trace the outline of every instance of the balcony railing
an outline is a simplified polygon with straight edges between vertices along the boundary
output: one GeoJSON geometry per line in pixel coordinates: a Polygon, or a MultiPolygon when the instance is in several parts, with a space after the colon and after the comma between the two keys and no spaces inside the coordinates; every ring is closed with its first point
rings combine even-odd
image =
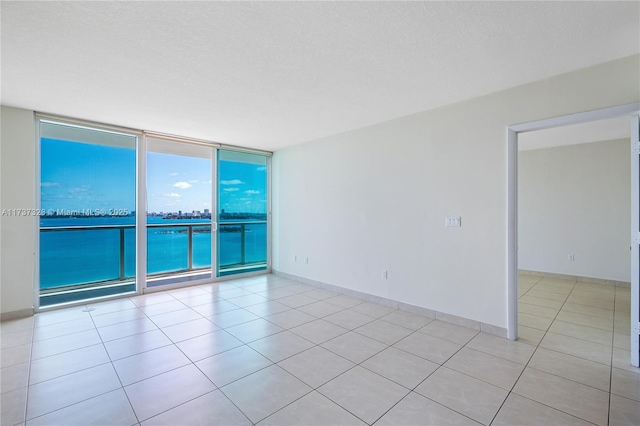
{"type": "MultiPolygon", "coordinates": [[[[40,260],[40,292],[58,291],[95,285],[106,285],[133,281],[135,274],[135,225],[113,225],[41,227],[40,260]]],[[[147,275],[151,277],[169,276],[211,270],[211,223],[173,223],[147,224],[147,275]]],[[[218,224],[218,262],[221,275],[266,267],[266,221],[224,222],[218,224]]]]}

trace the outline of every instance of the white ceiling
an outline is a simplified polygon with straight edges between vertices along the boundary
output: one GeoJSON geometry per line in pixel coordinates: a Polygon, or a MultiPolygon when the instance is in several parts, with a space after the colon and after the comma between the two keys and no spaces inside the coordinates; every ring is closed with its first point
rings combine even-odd
{"type": "Polygon", "coordinates": [[[271,150],[414,113],[638,53],[640,28],[640,2],[172,2],[1,2],[1,100],[3,104],[102,122],[271,150]]]}
{"type": "Polygon", "coordinates": [[[630,116],[619,117],[589,122],[523,133],[518,136],[518,148],[520,151],[579,144],[630,138],[630,133],[631,127],[630,116]]]}

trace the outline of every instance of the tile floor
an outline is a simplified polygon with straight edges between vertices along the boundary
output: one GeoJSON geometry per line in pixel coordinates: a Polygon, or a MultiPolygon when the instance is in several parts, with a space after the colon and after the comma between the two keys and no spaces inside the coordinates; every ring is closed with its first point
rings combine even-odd
{"type": "Polygon", "coordinates": [[[629,366],[629,289],[527,276],[520,278],[520,340],[516,342],[268,275],[153,294],[42,313],[34,317],[1,324],[1,424],[114,425],[288,424],[301,425],[374,424],[378,425],[461,424],[523,425],[528,424],[640,424],[640,370],[629,366]]]}

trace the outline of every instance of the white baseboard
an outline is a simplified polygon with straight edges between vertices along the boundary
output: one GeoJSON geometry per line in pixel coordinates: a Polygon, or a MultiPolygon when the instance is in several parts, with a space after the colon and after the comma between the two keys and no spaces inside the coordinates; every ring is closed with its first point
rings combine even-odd
{"type": "Polygon", "coordinates": [[[29,308],[21,310],[3,313],[0,314],[0,321],[6,321],[24,318],[29,317],[34,315],[34,309],[32,308],[29,308]]]}
{"type": "Polygon", "coordinates": [[[458,316],[440,312],[378,296],[373,295],[363,292],[357,291],[334,285],[278,271],[274,269],[273,274],[290,280],[332,291],[393,308],[402,310],[457,325],[480,331],[500,337],[507,338],[507,330],[505,328],[458,316]]]}
{"type": "Polygon", "coordinates": [[[588,277],[556,273],[536,271],[519,269],[518,273],[522,275],[552,278],[566,280],[574,280],[578,282],[592,283],[610,286],[621,287],[626,288],[630,288],[630,282],[588,277]]]}

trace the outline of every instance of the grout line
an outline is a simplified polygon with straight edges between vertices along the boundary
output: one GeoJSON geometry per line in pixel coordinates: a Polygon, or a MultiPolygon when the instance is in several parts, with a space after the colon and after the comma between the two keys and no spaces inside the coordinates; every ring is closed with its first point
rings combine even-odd
{"type": "Polygon", "coordinates": [[[611,351],[610,358],[611,364],[610,369],[609,390],[609,394],[607,416],[607,420],[608,424],[610,423],[611,411],[612,387],[613,377],[614,347],[615,333],[616,317],[615,313],[617,304],[616,290],[614,293],[614,308],[613,325],[611,347],[611,351]]]}
{"type": "MultiPolygon", "coordinates": [[[[94,326],[102,344],[104,350],[111,364],[112,369],[119,381],[122,391],[127,399],[132,412],[138,424],[141,422],[137,414],[129,397],[124,388],[124,386],[116,368],[106,347],[103,339],[99,332],[92,315],[90,310],[89,315],[91,319],[94,324],[94,326]]],[[[85,305],[85,309],[88,307],[85,305]]]]}
{"type": "MultiPolygon", "coordinates": [[[[510,392],[509,395],[513,394],[521,398],[526,399],[534,403],[547,407],[552,410],[557,411],[563,414],[579,420],[582,423],[587,423],[591,425],[595,425],[595,423],[584,419],[572,414],[566,412],[559,409],[546,404],[527,397],[514,392],[510,392]]],[[[495,417],[490,424],[491,425],[495,419],[495,417]]]]}
{"type": "MultiPolygon", "coordinates": [[[[319,386],[315,387],[309,386],[311,389],[311,391],[306,393],[273,413],[269,414],[266,418],[278,412],[288,406],[303,398],[313,392],[318,390],[319,388],[352,370],[357,366],[359,366],[374,374],[399,385],[405,389],[409,389],[408,393],[399,400],[394,404],[372,423],[377,422],[381,418],[387,413],[391,410],[405,398],[412,393],[416,391],[414,390],[418,387],[439,369],[444,366],[445,363],[454,356],[461,350],[469,344],[474,338],[480,334],[480,332],[477,333],[463,345],[458,344],[454,342],[449,342],[460,346],[462,346],[448,358],[443,363],[438,365],[436,369],[432,372],[424,379],[414,387],[411,389],[407,388],[391,379],[390,379],[363,366],[362,364],[373,357],[386,350],[392,347],[396,349],[410,354],[426,360],[430,362],[434,362],[426,358],[411,353],[403,350],[394,346],[396,344],[400,341],[407,338],[420,332],[420,330],[425,327],[423,326],[416,330],[412,330],[412,332],[406,336],[392,344],[388,344],[384,342],[380,342],[377,340],[365,335],[361,336],[371,339],[386,346],[379,351],[365,359],[359,363],[354,363],[354,365],[337,376],[324,383],[319,386]]],[[[265,369],[271,366],[276,365],[283,371],[295,378],[299,381],[306,384],[306,383],[293,374],[288,372],[288,371],[279,365],[279,363],[285,360],[300,354],[304,352],[312,349],[316,347],[320,347],[342,358],[345,358],[340,355],[322,346],[325,343],[336,338],[344,335],[350,332],[356,333],[360,335],[356,330],[359,328],[372,323],[378,320],[384,320],[384,316],[385,317],[398,310],[396,309],[380,317],[370,317],[372,320],[352,330],[350,329],[346,330],[345,332],[326,341],[319,344],[309,341],[314,345],[304,350],[292,355],[277,362],[274,362],[267,358],[271,363],[271,364],[267,366],[248,374],[229,383],[223,386],[223,387],[242,379],[247,377],[257,372],[265,369]]],[[[494,421],[496,417],[504,405],[504,404],[513,390],[524,372],[528,367],[529,363],[535,354],[538,349],[540,344],[546,335],[549,331],[550,326],[544,332],[543,337],[537,345],[530,345],[535,348],[532,354],[529,358],[527,362],[511,389],[511,391],[508,391],[507,396],[494,416],[492,421],[494,421]]],[[[328,303],[341,309],[341,310],[337,312],[343,312],[347,311],[354,312],[358,312],[353,310],[357,306],[367,301],[363,301],[362,303],[348,307],[338,306],[332,304],[326,301],[332,298],[331,296],[330,298],[314,300],[314,301],[306,305],[302,305],[295,308],[291,308],[290,306],[287,306],[288,310],[284,312],[290,312],[290,310],[294,309],[300,312],[306,313],[298,308],[300,308],[318,302],[323,302],[328,303]]],[[[191,360],[177,345],[177,343],[175,343],[170,339],[168,337],[164,332],[163,328],[160,327],[159,326],[156,330],[158,330],[169,339],[171,345],[175,346],[188,360],[190,364],[195,366],[203,375],[204,373],[198,367],[196,364],[196,361],[191,361],[191,360]]],[[[223,331],[233,336],[233,335],[226,331],[226,328],[221,327],[216,324],[211,319],[211,317],[205,317],[197,311],[193,307],[185,305],[186,308],[190,309],[213,323],[221,329],[214,332],[223,331]]],[[[568,298],[576,287],[578,283],[574,283],[571,291],[565,299],[553,320],[552,319],[551,326],[556,320],[558,315],[566,303],[568,298]]],[[[243,344],[234,348],[229,349],[218,353],[211,356],[216,356],[222,353],[245,346],[247,346],[254,351],[262,356],[264,356],[250,346],[248,345],[253,342],[246,343],[242,342],[243,344]]],[[[221,391],[222,395],[224,395],[244,416],[248,418],[244,412],[237,407],[233,401],[231,401],[221,388],[215,385],[211,379],[209,379],[216,388],[216,389],[221,391]]],[[[307,286],[311,287],[304,291],[296,293],[290,297],[293,297],[299,295],[303,295],[308,292],[315,291],[319,289],[312,286],[307,286]]],[[[235,287],[243,289],[253,294],[259,294],[251,290],[244,289],[244,287],[260,284],[262,284],[258,282],[247,284],[243,286],[238,286],[234,284],[235,287]]],[[[163,411],[163,413],[179,406],[186,404],[186,403],[215,391],[215,390],[198,396],[182,403],[175,407],[172,407],[167,410],[163,411]]],[[[285,331],[289,331],[297,336],[306,340],[303,336],[299,336],[294,332],[291,331],[291,329],[296,327],[291,327],[289,328],[284,328],[281,332],[270,335],[265,337],[266,338],[279,334],[285,331]]],[[[358,418],[358,416],[356,416],[344,407],[329,398],[325,395],[319,392],[322,396],[328,399],[346,411],[358,418]]],[[[29,375],[31,370],[31,361],[32,363],[31,354],[33,351],[33,342],[35,331],[32,336],[32,344],[30,353],[29,366],[29,375]]],[[[615,336],[615,302],[614,305],[614,330],[612,333],[612,344],[611,349],[613,354],[613,340],[615,336]]],[[[315,315],[311,315],[315,318],[309,322],[318,321],[316,320],[327,321],[322,318],[327,316],[321,317],[315,317],[315,315]]],[[[269,321],[267,317],[271,315],[261,315],[253,314],[260,318],[269,321]]],[[[151,321],[157,326],[153,320],[146,312],[142,311],[145,317],[151,321]]],[[[542,282],[544,278],[539,279],[525,294],[535,287],[538,283],[542,282]]],[[[114,360],[111,360],[111,357],[107,351],[107,354],[119,380],[120,379],[113,365],[114,360]]],[[[272,299],[268,298],[264,303],[274,302],[281,303],[276,299],[272,299]]],[[[434,401],[436,403],[444,407],[457,413],[457,411],[438,402],[434,401]]],[[[188,323],[190,321],[185,321],[175,324],[168,325],[164,327],[165,328],[175,325],[188,323]]],[[[234,298],[226,299],[220,295],[220,300],[227,301],[231,304],[233,302],[230,300],[234,298]]],[[[181,299],[179,299],[175,296],[173,294],[169,294],[172,298],[184,304],[181,299]]],[[[141,334],[142,333],[138,333],[128,336],[124,336],[118,339],[114,339],[113,341],[133,336],[141,334]]],[[[550,407],[556,410],[564,413],[573,417],[579,418],[556,408],[550,407]]],[[[101,342],[106,351],[105,343],[102,339],[102,336],[98,333],[101,342]]],[[[468,374],[459,372],[473,378],[484,382],[484,380],[479,379],[472,376],[468,374]]],[[[610,379],[609,392],[609,396],[611,399],[611,376],[610,379]]],[[[255,305],[251,305],[244,308],[240,307],[238,308],[250,312],[245,308],[249,308],[255,305]]],[[[93,321],[93,316],[90,315],[94,324],[97,333],[98,327],[95,326],[95,321],[93,321]]],[[[166,372],[143,379],[146,380],[152,377],[155,377],[166,372]]],[[[436,319],[431,319],[426,325],[432,323],[436,319]]],[[[583,359],[579,357],[575,357],[574,355],[567,354],[563,354],[570,356],[581,359],[583,359]]],[[[279,280],[273,280],[271,281],[267,281],[266,285],[271,282],[277,281],[279,280]]],[[[203,336],[203,334],[199,336],[195,336],[191,338],[197,338],[203,336]]],[[[122,382],[120,380],[121,387],[124,392],[124,386],[122,386],[122,382]]],[[[26,418],[26,412],[27,408],[25,403],[25,420],[26,418]]],[[[610,366],[610,376],[612,373],[612,366],[610,366]]],[[[459,414],[471,419],[470,417],[460,413],[459,414]]],[[[139,420],[135,411],[133,411],[135,416],[139,420]]],[[[137,310],[142,307],[136,305],[137,310]]],[[[283,286],[277,288],[285,288],[288,286],[283,286]]],[[[171,311],[166,313],[168,314],[176,311],[171,311]]],[[[279,298],[282,299],[290,296],[287,296],[279,298]]],[[[143,333],[149,332],[154,330],[149,330],[143,333]]],[[[336,295],[334,297],[338,297],[341,295],[336,295]]],[[[397,325],[399,324],[391,323],[390,324],[397,325]]],[[[422,398],[424,396],[418,393],[422,398]]],[[[214,295],[213,292],[208,294],[214,295]]],[[[141,353],[148,352],[149,351],[144,351],[141,353]]],[[[490,354],[489,355],[495,356],[497,355],[490,354]]],[[[497,357],[497,358],[505,359],[501,357],[497,357]]],[[[28,394],[27,396],[27,404],[28,402],[28,394]]],[[[132,402],[129,400],[130,406],[132,402]]],[[[296,285],[294,283],[289,285],[296,285]]],[[[485,351],[479,350],[483,353],[485,351]]],[[[181,368],[185,366],[183,366],[176,368],[181,368]]],[[[152,350],[159,348],[149,349],[152,350]]],[[[240,295],[235,297],[241,297],[240,295]]],[[[363,314],[363,315],[367,316],[369,315],[363,314]]],[[[230,326],[229,329],[234,326],[230,326]]],[[[612,355],[611,357],[611,363],[612,361],[612,355]]],[[[122,312],[120,311],[114,311],[117,312],[122,312]]],[[[205,335],[208,334],[210,333],[205,333],[205,335]]],[[[491,384],[495,387],[496,385],[491,384]]],[[[206,285],[211,285],[210,283],[206,285]]],[[[152,304],[148,306],[153,306],[152,304]]],[[[431,336],[437,338],[439,337],[431,336]]],[[[571,337],[570,335],[566,337],[571,337]]],[[[133,356],[139,354],[134,354],[133,356]]],[[[550,372],[546,374],[551,374],[550,372]]],[[[569,378],[565,380],[570,380],[569,378]]],[[[98,397],[95,396],[91,398],[98,397]]],[[[425,397],[430,400],[430,398],[425,397]]],[[[159,412],[156,416],[160,414],[159,412]]],[[[169,371],[176,370],[174,369],[169,371]]],[[[303,325],[308,323],[304,323],[303,325]]],[[[166,345],[165,347],[170,345],[166,345]]],[[[204,375],[208,378],[208,376],[204,375]]],[[[78,403],[74,403],[73,405],[78,403]]]]}
{"type": "MultiPolygon", "coordinates": [[[[91,345],[80,348],[74,349],[75,350],[83,349],[87,347],[102,345],[103,348],[109,359],[107,362],[97,365],[79,370],[59,376],[49,379],[45,381],[34,384],[45,383],[48,381],[58,379],[68,375],[83,371],[103,365],[110,364],[120,383],[120,389],[124,392],[126,397],[129,402],[131,409],[137,421],[139,422],[137,415],[133,409],[133,407],[125,391],[121,381],[105,347],[101,337],[98,332],[101,342],[94,345],[91,345]]],[[[113,389],[91,397],[83,399],[48,412],[34,418],[39,418],[53,413],[67,408],[86,401],[99,397],[118,390],[119,389],[113,389]]],[[[28,420],[25,412],[25,422],[28,420]]],[[[73,350],[69,351],[61,352],[63,353],[72,352],[73,350]]],[[[89,313],[89,317],[93,320],[92,316],[89,313]]],[[[48,357],[44,357],[39,359],[44,359],[48,357]]],[[[81,305],[76,306],[81,308],[81,305]]],[[[30,363],[30,370],[31,368],[31,360],[30,363]]],[[[95,329],[95,323],[93,323],[94,327],[95,329]]],[[[97,327],[96,330],[97,333],[97,327]]],[[[28,403],[28,397],[27,400],[28,403]]]]}
{"type": "Polygon", "coordinates": [[[24,407],[24,415],[23,419],[24,419],[22,423],[26,424],[27,420],[29,404],[30,383],[31,375],[31,370],[33,358],[33,353],[35,333],[35,325],[36,321],[34,316],[34,326],[31,330],[32,333],[31,338],[31,343],[29,351],[29,360],[28,358],[29,365],[27,377],[26,387],[26,391],[24,407]]]}
{"type": "MultiPolygon", "coordinates": [[[[235,382],[251,375],[265,369],[275,365],[276,366],[278,366],[281,370],[290,375],[302,383],[305,383],[302,381],[297,377],[280,366],[278,363],[284,360],[299,354],[300,353],[304,352],[304,351],[294,354],[277,362],[274,362],[270,359],[266,357],[262,354],[249,345],[252,342],[244,343],[243,341],[243,345],[228,350],[236,349],[239,347],[246,346],[250,349],[254,351],[259,355],[263,357],[268,360],[271,364],[250,373],[242,377],[236,379],[229,383],[228,383],[221,387],[218,387],[196,364],[195,366],[196,363],[192,361],[192,364],[203,374],[211,381],[214,386],[216,386],[216,389],[220,390],[221,394],[222,394],[242,413],[252,424],[256,424],[250,420],[246,414],[225,394],[223,389],[222,388],[235,382]]],[[[274,335],[279,334],[285,331],[289,331],[290,328],[294,328],[295,327],[293,327],[287,328],[283,328],[283,330],[277,333],[271,334],[273,335],[266,336],[263,338],[267,338],[274,335]]],[[[298,311],[298,309],[286,305],[284,305],[290,308],[285,311],[282,312],[289,312],[293,310],[304,313],[302,311],[298,311]]],[[[287,406],[301,398],[316,390],[313,388],[310,389],[312,390],[289,404],[287,404],[287,406]]],[[[313,343],[315,342],[310,342],[315,346],[305,349],[305,351],[320,345],[313,343]]],[[[257,314],[258,318],[264,319],[268,321],[265,317],[265,316],[258,315],[257,314]]],[[[278,299],[268,299],[265,303],[273,301],[275,301],[278,299]]],[[[307,339],[292,332],[295,335],[308,341],[307,339]]],[[[224,331],[228,333],[225,328],[221,327],[220,331],[224,331]]],[[[318,320],[319,318],[314,317],[314,319],[310,321],[309,322],[318,320]]],[[[298,294],[302,294],[305,292],[302,292],[291,295],[294,296],[298,294]]],[[[268,416],[272,415],[276,413],[274,412],[268,416]]],[[[226,327],[229,328],[234,327],[235,325],[234,326],[226,327]]],[[[220,354],[219,352],[218,354],[212,356],[216,356],[220,354]]],[[[247,310],[244,308],[239,308],[245,310],[247,310]]],[[[234,337],[231,333],[229,333],[229,334],[234,337]]],[[[307,291],[312,291],[312,289],[311,289],[307,291]]],[[[315,303],[317,301],[315,301],[311,303],[315,303]]],[[[224,351],[220,353],[227,352],[225,351],[224,351]]],[[[236,325],[241,325],[242,324],[238,324],[236,325]]],[[[344,334],[349,331],[346,331],[344,334]]],[[[262,340],[260,339],[255,339],[258,340],[262,340]]],[[[286,296],[284,297],[288,297],[290,296],[286,296]]],[[[303,305],[301,306],[305,306],[307,305],[303,305]]],[[[278,324],[273,323],[276,325],[278,324]]],[[[281,409],[284,408],[283,406],[281,409]]],[[[256,294],[258,293],[253,293],[256,294]]],[[[249,312],[251,311],[246,311],[249,312]]],[[[300,324],[303,325],[305,324],[300,324]]],[[[263,420],[265,419],[260,419],[263,420]]]]}
{"type": "MultiPolygon", "coordinates": [[[[438,366],[422,380],[412,388],[410,388],[408,393],[398,401],[394,404],[372,423],[373,424],[380,420],[380,419],[409,395],[414,392],[418,395],[446,408],[472,420],[472,421],[477,422],[477,421],[466,415],[450,407],[448,407],[417,392],[415,390],[430,377],[438,371],[441,367],[448,368],[444,366],[447,361],[454,357],[457,353],[463,349],[467,344],[463,345],[444,361],[441,364],[439,363],[396,347],[394,345],[389,345],[387,349],[390,347],[394,347],[396,349],[417,357],[428,361],[433,363],[438,366]]],[[[431,319],[433,320],[418,329],[413,331],[414,332],[398,341],[400,341],[420,332],[418,331],[437,320],[435,319],[431,319]]],[[[378,375],[383,378],[391,381],[407,389],[406,387],[378,373],[372,371],[363,366],[362,367],[378,375]]],[[[440,339],[446,342],[454,344],[455,343],[440,339]]],[[[480,333],[480,331],[477,332],[476,335],[480,333]]],[[[428,336],[431,337],[438,338],[434,336],[428,336]]],[[[458,372],[458,373],[465,374],[465,373],[458,372]]],[[[473,338],[469,339],[470,342],[473,338]]],[[[475,378],[473,379],[480,380],[475,378]]]]}
{"type": "MultiPolygon", "coordinates": [[[[564,301],[557,313],[542,337],[538,343],[539,344],[533,347],[535,348],[521,372],[511,388],[508,392],[507,396],[498,409],[495,414],[490,423],[492,424],[504,406],[506,401],[512,393],[525,371],[529,368],[529,364],[533,358],[540,347],[540,345],[546,336],[550,327],[551,327],[559,314],[574,288],[577,282],[575,282],[570,293],[566,296],[564,301]]],[[[543,277],[532,286],[530,290],[534,288],[538,284],[544,280],[544,277],[543,277]]],[[[557,410],[563,412],[565,411],[557,410]]]]}
{"type": "MultiPolygon", "coordinates": [[[[404,389],[408,389],[408,393],[403,397],[395,404],[388,410],[383,413],[381,417],[403,399],[413,391],[407,388],[391,379],[384,376],[363,366],[362,364],[380,353],[388,349],[394,345],[392,344],[390,345],[384,342],[380,342],[374,339],[371,339],[385,345],[386,347],[375,353],[369,357],[365,359],[359,363],[355,363],[349,359],[322,346],[323,344],[346,334],[350,332],[356,332],[353,330],[347,330],[346,332],[332,338],[328,340],[305,350],[275,363],[286,372],[308,386],[308,384],[279,365],[279,363],[287,359],[316,347],[319,347],[329,352],[354,364],[354,365],[349,368],[336,376],[318,386],[314,388],[312,386],[312,391],[291,402],[275,412],[266,417],[267,418],[272,415],[297,401],[310,393],[315,391],[335,404],[352,415],[366,423],[366,421],[355,414],[348,409],[332,399],[328,396],[318,391],[319,388],[343,375],[359,366],[364,369],[386,380],[388,380],[404,388],[404,389]]],[[[397,310],[393,310],[393,311],[386,314],[379,318],[375,318],[371,321],[362,326],[369,324],[390,314],[397,310]]],[[[419,331],[423,326],[416,330],[414,330],[408,335],[397,341],[402,340],[419,331]]],[[[349,308],[345,308],[340,312],[348,310],[351,311],[354,307],[359,305],[355,305],[349,308]]],[[[413,354],[412,354],[411,355],[424,359],[426,359],[413,354]]],[[[425,324],[425,326],[430,323],[434,321],[433,318],[429,323],[425,324]]],[[[379,416],[372,424],[379,420],[379,416]]],[[[367,336],[362,336],[366,338],[371,338],[367,336]]],[[[398,350],[402,350],[398,348],[394,348],[398,350]]],[[[429,374],[430,376],[433,372],[429,374]]],[[[426,361],[433,362],[428,360],[426,361]]],[[[409,352],[403,351],[407,353],[409,352]]]]}
{"type": "MultiPolygon", "coordinates": [[[[578,285],[578,282],[575,282],[573,287],[571,291],[563,303],[558,312],[558,313],[547,330],[545,332],[542,338],[536,347],[534,352],[524,368],[531,368],[536,369],[533,367],[528,367],[531,360],[540,347],[540,345],[546,336],[550,332],[549,330],[553,324],[557,319],[557,317],[562,310],[567,301],[571,295],[578,285]]],[[[614,316],[614,329],[612,332],[611,351],[609,368],[610,372],[609,389],[609,397],[607,409],[607,417],[609,421],[610,412],[611,390],[612,371],[613,367],[612,365],[613,359],[613,342],[615,330],[615,296],[614,298],[614,310],[613,308],[614,316]]],[[[544,373],[553,375],[575,383],[581,384],[601,391],[603,390],[599,389],[592,386],[559,376],[555,374],[543,371],[544,373]]],[[[542,348],[544,349],[570,356],[580,359],[586,359],[584,358],[578,357],[574,355],[564,353],[562,352],[552,350],[554,349],[542,348]]],[[[578,417],[554,407],[549,407],[571,416],[578,417]]],[[[520,380],[520,376],[516,382],[516,384],[520,380]]],[[[543,404],[537,401],[534,401],[546,406],[546,404],[543,404]]],[[[592,342],[585,340],[585,341],[592,343],[596,343],[597,342],[592,342]]],[[[594,362],[596,361],[589,360],[588,361],[594,362]]],[[[571,336],[564,336],[567,337],[573,337],[571,336]]],[[[594,326],[589,328],[595,328],[594,326]]],[[[538,283],[542,281],[541,279],[538,283]]],[[[606,329],[602,331],[607,331],[606,329]]],[[[605,365],[604,363],[600,365],[605,365]]],[[[541,369],[537,371],[542,371],[541,369]]],[[[579,340],[583,340],[585,339],[581,339],[579,340]]],[[[574,302],[569,302],[572,303],[574,302]]],[[[577,304],[579,303],[574,303],[577,304]]],[[[582,324],[577,324],[580,325],[582,324]]],[[[601,345],[604,346],[606,345],[601,345]]],[[[515,388],[515,383],[514,386],[515,388]]],[[[498,412],[499,413],[500,409],[498,412]]],[[[497,412],[496,415],[497,417],[497,412]]],[[[494,419],[495,421],[495,416],[494,419]]],[[[581,419],[584,420],[586,419],[581,419]]]]}

